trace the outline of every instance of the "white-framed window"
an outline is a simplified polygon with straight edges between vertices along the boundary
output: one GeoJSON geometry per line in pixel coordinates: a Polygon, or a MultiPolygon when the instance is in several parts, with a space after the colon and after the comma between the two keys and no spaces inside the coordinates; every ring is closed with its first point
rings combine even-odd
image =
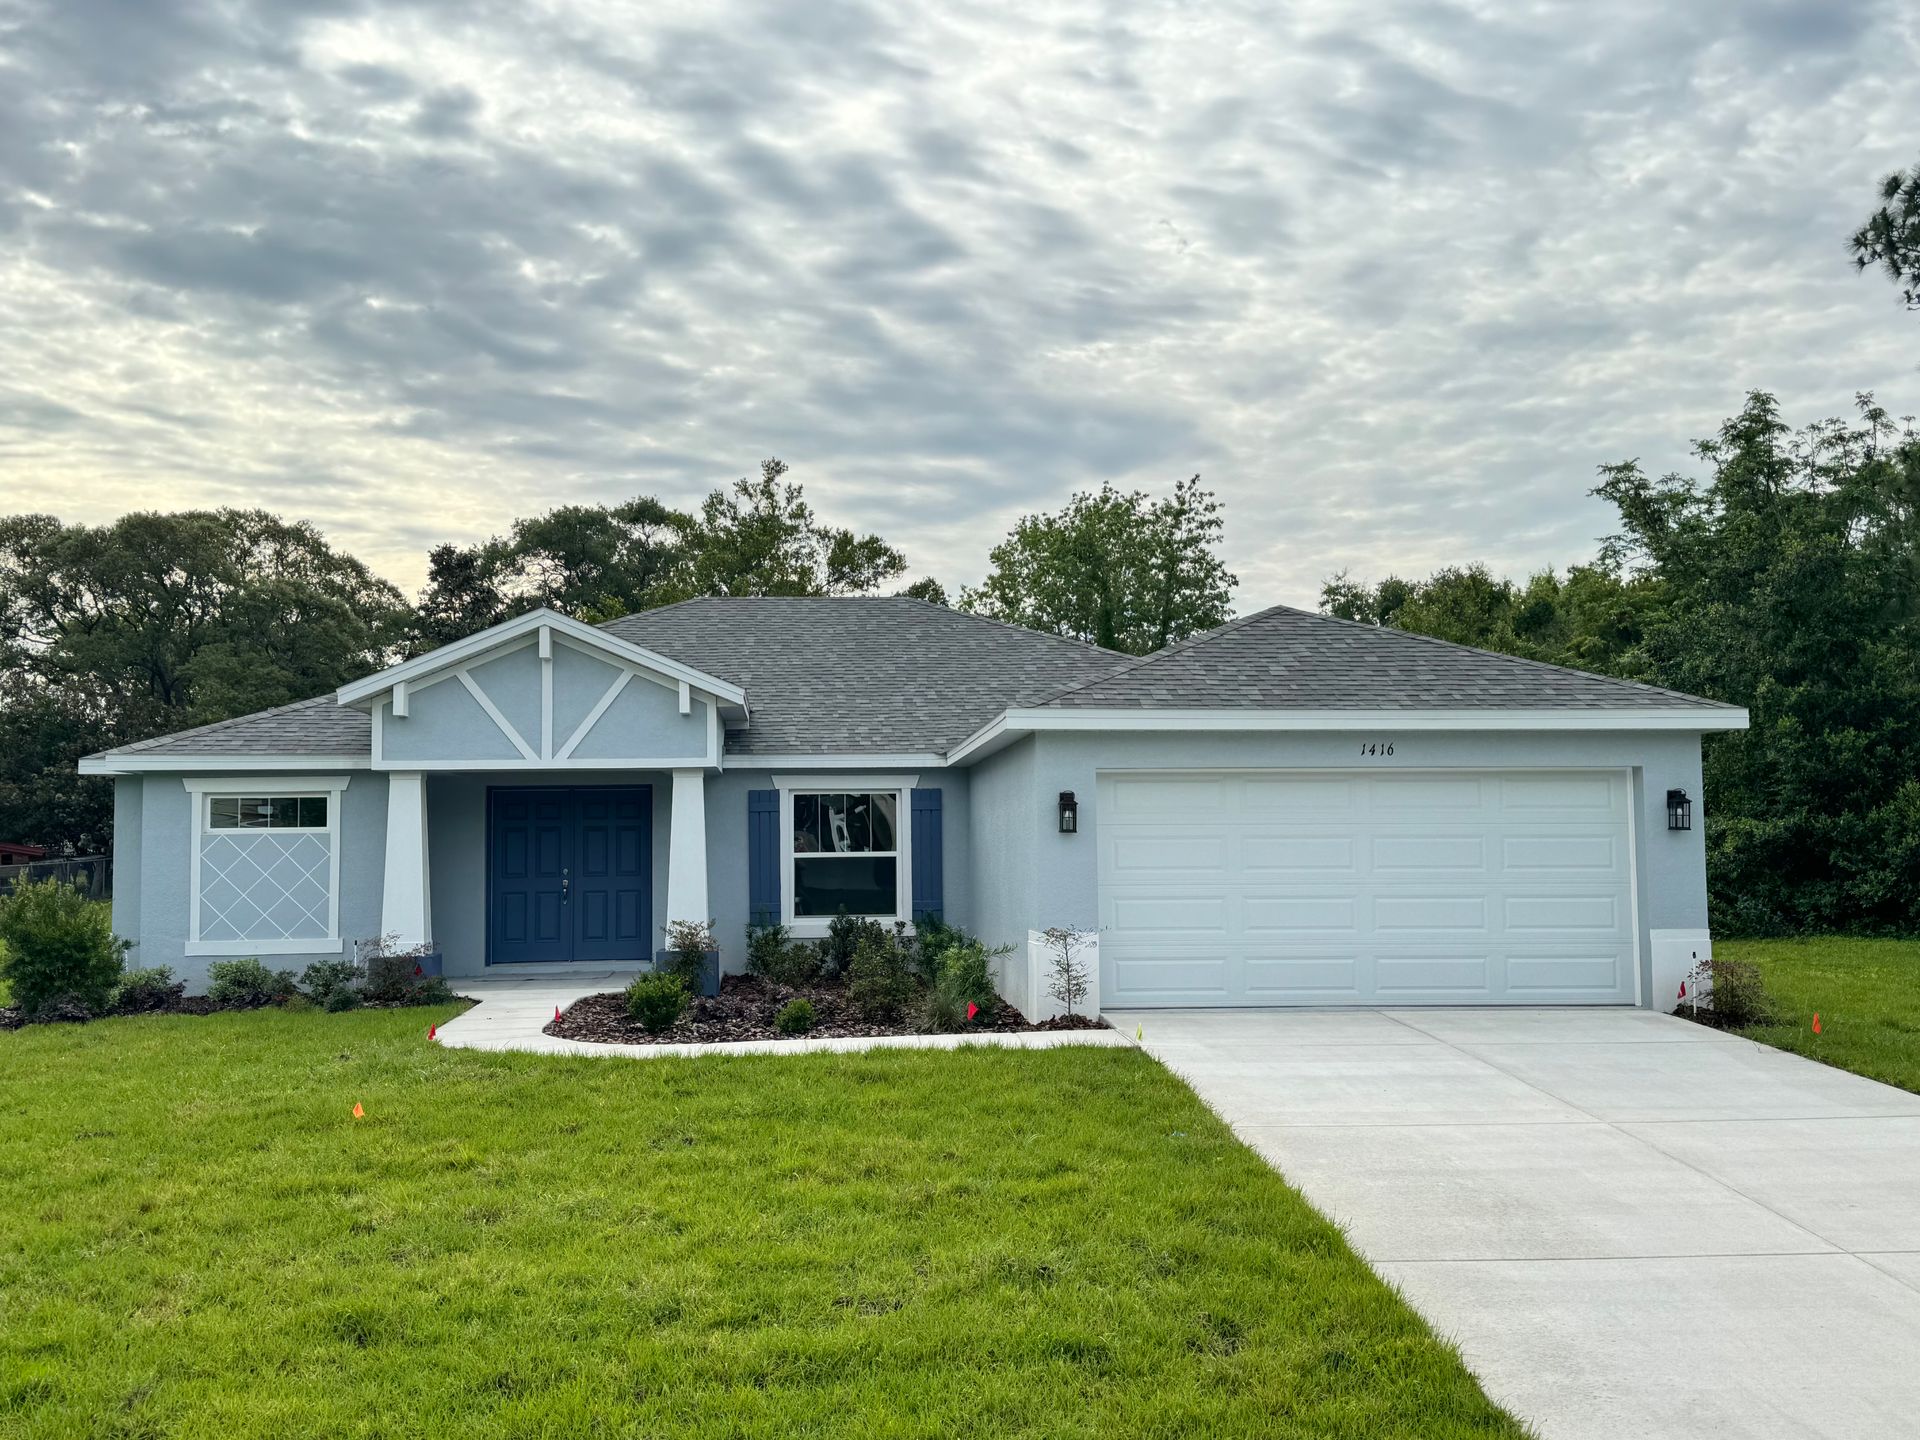
{"type": "Polygon", "coordinates": [[[841,911],[890,924],[911,919],[910,799],[915,777],[828,776],[775,778],[781,797],[783,848],[782,902],[784,922],[802,937],[824,935],[832,918],[841,911]]]}
{"type": "Polygon", "coordinates": [[[340,804],[349,777],[234,777],[185,779],[193,811],[189,920],[185,954],[214,956],[334,953],[344,948],[339,930],[340,804]]]}

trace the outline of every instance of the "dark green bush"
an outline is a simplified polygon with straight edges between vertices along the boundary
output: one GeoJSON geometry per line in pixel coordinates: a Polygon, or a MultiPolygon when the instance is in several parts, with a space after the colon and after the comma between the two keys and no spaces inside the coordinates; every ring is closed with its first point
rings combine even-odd
{"type": "Polygon", "coordinates": [[[637,976],[627,987],[625,993],[628,1015],[650,1033],[659,1034],[672,1028],[685,1013],[690,993],[680,976],[671,972],[654,972],[637,976]]]}
{"type": "Polygon", "coordinates": [[[362,1002],[360,992],[349,985],[328,990],[320,1002],[324,1009],[331,1013],[339,1013],[359,1008],[362,1002]]]}
{"type": "Polygon", "coordinates": [[[110,1009],[117,1014],[138,1014],[171,1009],[183,998],[185,987],[183,983],[175,981],[171,970],[165,966],[125,971],[113,995],[110,1009]]]}
{"type": "Polygon", "coordinates": [[[360,967],[351,960],[342,958],[319,961],[308,966],[301,976],[301,987],[315,1003],[329,1009],[334,1009],[333,999],[338,993],[354,991],[361,977],[360,967]]]}
{"type": "Polygon", "coordinates": [[[784,1036],[796,1036],[810,1031],[816,1023],[815,1011],[810,1001],[802,997],[790,1000],[780,1009],[775,1018],[775,1029],[784,1036]]]}
{"type": "Polygon", "coordinates": [[[864,934],[855,948],[849,967],[848,997],[866,1020],[875,1024],[897,1020],[914,994],[916,985],[901,944],[875,924],[871,934],[864,934]]]}
{"type": "Polygon", "coordinates": [[[830,920],[828,935],[819,947],[822,979],[836,980],[849,973],[856,954],[862,944],[870,941],[887,942],[889,938],[886,929],[870,918],[849,916],[843,909],[830,920]]]}
{"type": "Polygon", "coordinates": [[[796,986],[811,984],[820,977],[822,962],[820,947],[810,942],[793,940],[785,925],[749,926],[747,934],[747,967],[749,972],[781,985],[796,986]]]}
{"type": "Polygon", "coordinates": [[[9,983],[13,1002],[30,1021],[59,1001],[62,1014],[100,1015],[108,1010],[130,944],[112,934],[109,907],[87,899],[78,887],[49,877],[45,881],[20,883],[11,895],[0,899],[0,976],[9,983]]]}
{"type": "Polygon", "coordinates": [[[237,1009],[255,1008],[284,1002],[298,991],[291,971],[269,971],[256,957],[213,962],[209,967],[208,998],[219,1007],[237,1009]]]}

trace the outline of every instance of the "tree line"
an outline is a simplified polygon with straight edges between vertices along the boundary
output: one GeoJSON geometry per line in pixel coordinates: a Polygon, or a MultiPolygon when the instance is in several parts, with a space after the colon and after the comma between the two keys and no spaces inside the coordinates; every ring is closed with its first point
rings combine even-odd
{"type": "MultiPolygon", "coordinates": [[[[325,694],[350,680],[543,605],[591,623],[699,596],[821,596],[881,594],[908,569],[902,552],[878,535],[823,524],[781,460],[768,459],[756,474],[714,490],[690,512],[643,495],[617,505],[565,505],[513,521],[505,533],[473,545],[442,544],[429,552],[427,584],[412,600],[308,524],[253,509],[130,514],[106,526],[68,524],[43,513],[0,518],[0,838],[50,845],[56,852],[94,853],[111,847],[111,785],[75,775],[77,759],[94,751],[325,694]]],[[[991,554],[986,581],[960,593],[963,609],[1140,654],[1226,621],[1235,580],[1216,555],[1222,527],[1217,499],[1193,477],[1162,498],[1106,487],[1076,495],[1059,512],[1026,516],[991,554]]],[[[925,577],[896,592],[940,605],[950,600],[939,582],[925,577]]]]}
{"type": "Polygon", "coordinates": [[[1362,582],[1338,575],[1323,587],[1323,608],[1337,616],[1686,691],[1748,707],[1752,728],[1704,741],[1706,836],[1713,926],[1724,933],[1920,929],[1920,435],[1862,395],[1856,417],[1789,429],[1773,396],[1756,392],[1716,436],[1695,446],[1704,475],[1649,477],[1633,462],[1602,466],[1596,493],[1617,508],[1620,526],[1591,563],[1518,581],[1495,577],[1482,566],[1443,569],[1423,579],[1362,582]]]}

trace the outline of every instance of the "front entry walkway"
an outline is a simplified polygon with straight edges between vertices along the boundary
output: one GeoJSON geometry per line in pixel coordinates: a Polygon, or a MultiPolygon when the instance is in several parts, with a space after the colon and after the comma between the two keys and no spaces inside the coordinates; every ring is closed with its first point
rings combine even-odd
{"type": "Polygon", "coordinates": [[[1106,1017],[1181,1076],[1324,1213],[1346,1226],[1353,1243],[1465,1356],[1492,1396],[1552,1440],[1634,1437],[1884,1437],[1912,1435],[1920,1390],[1920,1096],[1678,1020],[1637,1010],[1440,1009],[1417,1011],[1136,1011],[1106,1017]]]}

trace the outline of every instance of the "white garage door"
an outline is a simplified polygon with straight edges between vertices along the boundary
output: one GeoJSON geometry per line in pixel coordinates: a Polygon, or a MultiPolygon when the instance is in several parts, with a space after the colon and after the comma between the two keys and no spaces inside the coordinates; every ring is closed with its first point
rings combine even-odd
{"type": "Polygon", "coordinates": [[[1628,789],[1623,771],[1404,772],[1395,774],[1291,771],[1110,774],[1100,780],[1098,812],[1103,1005],[1195,1006],[1339,1004],[1632,1003],[1635,997],[1628,789]]]}

